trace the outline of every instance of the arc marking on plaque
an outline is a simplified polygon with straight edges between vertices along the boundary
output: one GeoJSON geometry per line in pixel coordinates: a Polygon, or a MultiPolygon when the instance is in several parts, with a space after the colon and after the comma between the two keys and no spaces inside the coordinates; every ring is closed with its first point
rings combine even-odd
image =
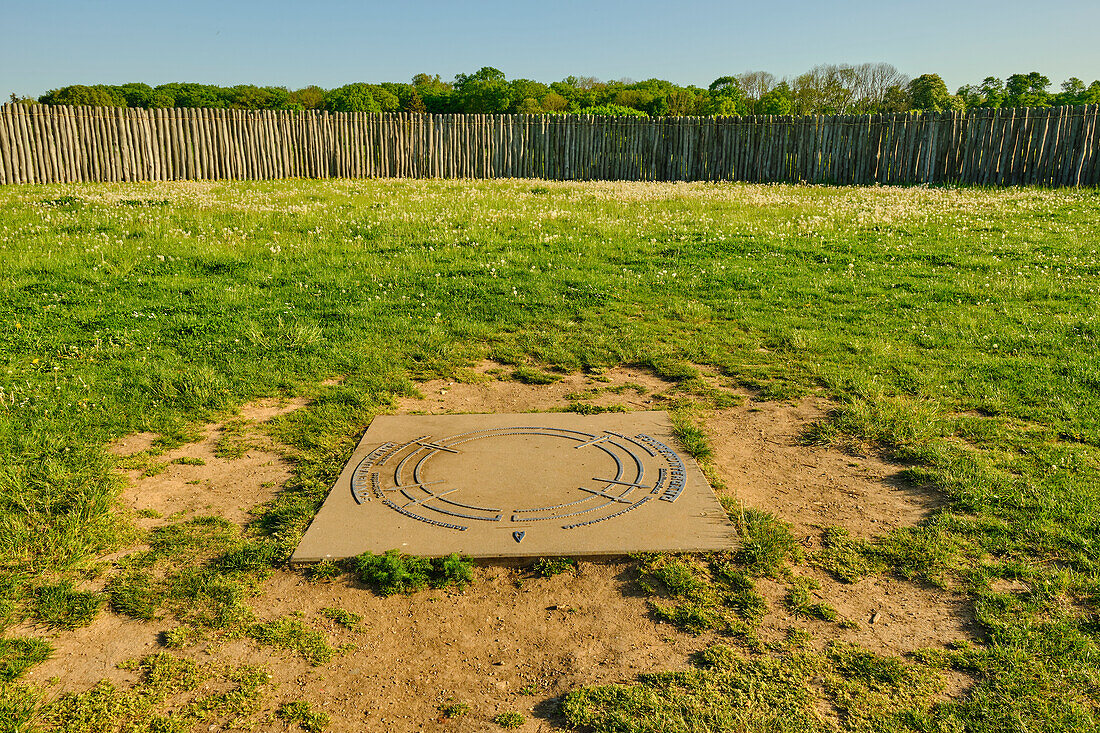
{"type": "Polygon", "coordinates": [[[635,437],[652,446],[665,460],[669,467],[668,475],[669,481],[663,495],[658,498],[663,501],[674,502],[686,486],[686,469],[678,454],[667,445],[646,434],[639,434],[635,437]]]}
{"type": "Polygon", "coordinates": [[[596,481],[621,485],[623,485],[635,488],[649,489],[650,487],[641,483],[621,481],[620,480],[599,478],[594,477],[590,480],[596,481]]]}
{"type": "Polygon", "coordinates": [[[435,526],[439,526],[460,531],[466,531],[468,527],[434,520],[414,513],[406,509],[387,499],[383,499],[383,503],[395,511],[416,520],[424,522],[435,526]]]}
{"type": "Polygon", "coordinates": [[[412,501],[410,501],[402,506],[407,507],[421,504],[432,499],[440,497],[457,491],[457,489],[452,489],[452,490],[438,494],[433,494],[429,492],[428,496],[416,498],[409,495],[406,491],[402,490],[401,493],[412,501]]]}
{"type": "MultiPolygon", "coordinates": [[[[353,495],[358,502],[378,498],[386,506],[410,518],[440,527],[465,531],[468,527],[430,518],[435,515],[485,522],[501,522],[508,516],[513,523],[552,521],[588,514],[592,520],[561,526],[570,529],[607,521],[646,503],[650,497],[672,502],[684,488],[686,474],[683,461],[670,447],[648,435],[626,435],[609,430],[596,433],[539,426],[509,426],[444,436],[422,435],[399,445],[391,443],[377,447],[353,472],[353,495]],[[459,446],[472,441],[500,438],[506,436],[549,436],[573,441],[573,448],[594,447],[612,462],[602,473],[614,475],[610,478],[591,477],[598,489],[574,485],[583,498],[535,508],[514,508],[506,513],[503,509],[463,504],[461,487],[444,491],[430,488],[449,481],[422,473],[434,455],[467,453],[459,446]],[[630,499],[634,490],[648,495],[630,499]],[[404,500],[392,501],[399,492],[404,500]],[[656,478],[647,474],[656,470],[656,478]]],[[[521,542],[524,532],[518,529],[513,535],[516,542],[521,542]]]]}
{"type": "Polygon", "coordinates": [[[541,516],[527,517],[523,517],[513,514],[511,518],[511,522],[530,522],[551,520],[555,520],[589,513],[610,507],[616,504],[613,502],[608,502],[603,504],[586,509],[566,514],[554,514],[541,516]]]}
{"type": "Polygon", "coordinates": [[[644,504],[650,499],[649,495],[643,497],[640,501],[627,507],[620,511],[594,520],[570,525],[564,525],[563,528],[568,530],[601,522],[620,516],[644,504]]]}
{"type": "MultiPolygon", "coordinates": [[[[494,516],[480,516],[451,511],[441,507],[425,504],[424,507],[433,511],[450,516],[480,521],[500,522],[504,516],[501,513],[494,516]]],[[[446,501],[446,499],[440,499],[440,501],[446,501]]]]}
{"type": "Polygon", "coordinates": [[[458,453],[461,451],[428,441],[417,441],[417,444],[424,448],[426,448],[445,451],[453,453],[458,453]]]}
{"type": "MultiPolygon", "coordinates": [[[[425,486],[443,483],[446,481],[441,479],[441,480],[426,482],[420,482],[409,484],[394,486],[383,490],[389,492],[401,491],[401,490],[413,488],[422,488],[425,486]]],[[[447,493],[454,493],[452,492],[444,492],[447,493]]]]}
{"type": "Polygon", "coordinates": [[[513,510],[514,514],[544,512],[551,511],[555,509],[559,509],[578,504],[591,500],[593,497],[587,496],[575,501],[548,506],[528,509],[517,509],[513,510]]]}
{"type": "Polygon", "coordinates": [[[654,457],[657,455],[651,448],[635,439],[623,434],[608,430],[606,433],[626,440],[643,449],[649,456],[654,457]]]}
{"type": "Polygon", "coordinates": [[[370,499],[369,489],[363,485],[368,475],[376,476],[370,473],[374,467],[383,463],[392,455],[392,450],[396,444],[392,442],[386,442],[373,449],[359,464],[352,474],[351,485],[353,497],[358,505],[370,499]]]}
{"type": "Polygon", "coordinates": [[[578,489],[604,498],[610,499],[615,502],[624,503],[632,503],[629,499],[622,498],[632,490],[629,488],[621,495],[615,495],[582,487],[578,487],[578,489]]]}

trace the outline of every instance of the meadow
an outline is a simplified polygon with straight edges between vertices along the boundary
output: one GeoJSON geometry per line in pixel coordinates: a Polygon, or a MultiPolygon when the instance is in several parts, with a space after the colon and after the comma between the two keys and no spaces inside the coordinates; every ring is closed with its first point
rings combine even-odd
{"type": "MultiPolygon", "coordinates": [[[[681,385],[697,401],[711,399],[697,376],[703,366],[769,402],[821,392],[835,408],[802,436],[808,444],[865,446],[905,466],[906,480],[936,493],[942,505],[926,522],[870,538],[835,538],[814,561],[839,577],[889,576],[964,593],[981,637],[974,643],[890,660],[844,647],[819,656],[755,646],[744,633],[700,652],[697,670],[577,690],[563,701],[564,722],[604,731],[817,730],[1056,731],[1100,729],[1100,518],[1100,191],[1074,190],[511,181],[332,180],[11,186],[0,189],[0,627],[1,730],[80,729],[74,722],[88,699],[51,702],[19,678],[51,651],[26,624],[48,629],[76,628],[107,612],[175,618],[183,629],[224,629],[300,647],[314,638],[297,626],[261,627],[248,617],[248,592],[285,560],[366,424],[421,380],[455,376],[482,358],[545,375],[635,365],[681,385]],[[116,502],[122,479],[108,444],[136,431],[160,435],[148,461],[252,399],[304,395],[313,403],[275,426],[276,437],[293,450],[294,476],[242,534],[188,520],[143,534],[116,502]],[[928,676],[948,668],[967,674],[973,683],[956,699],[929,701],[928,676]],[[127,566],[105,556],[140,544],[144,555],[127,566]],[[840,714],[829,723],[814,713],[824,698],[840,714]],[[163,600],[157,609],[136,608],[152,594],[163,600]],[[103,594],[84,588],[111,579],[103,594]]],[[[729,603],[743,602],[754,578],[780,575],[796,555],[774,518],[741,513],[747,549],[734,558],[737,574],[691,565],[690,573],[726,584],[729,603]]],[[[164,657],[144,662],[148,692],[114,707],[100,730],[154,709],[192,673],[164,657]]],[[[637,571],[675,598],[663,560],[642,558],[637,571]]],[[[706,424],[684,429],[705,459],[706,424]]],[[[185,721],[238,704],[217,699],[185,721]]],[[[250,676],[232,677],[247,693],[250,676]]]]}

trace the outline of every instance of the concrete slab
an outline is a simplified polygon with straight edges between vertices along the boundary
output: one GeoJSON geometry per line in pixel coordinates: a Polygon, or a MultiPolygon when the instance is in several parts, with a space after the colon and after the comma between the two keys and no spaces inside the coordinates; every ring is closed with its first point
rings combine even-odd
{"type": "Polygon", "coordinates": [[[413,555],[440,556],[455,552],[476,558],[616,555],[642,551],[713,551],[734,547],[736,533],[695,461],[678,449],[666,411],[581,415],[565,413],[379,416],[373,421],[293,555],[292,562],[314,562],[394,549],[413,555]]]}

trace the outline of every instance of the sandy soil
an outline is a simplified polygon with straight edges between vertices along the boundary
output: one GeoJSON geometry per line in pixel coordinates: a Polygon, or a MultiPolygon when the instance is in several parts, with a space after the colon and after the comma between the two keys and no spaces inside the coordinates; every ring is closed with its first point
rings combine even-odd
{"type": "MultiPolygon", "coordinates": [[[[208,425],[202,440],[156,455],[153,460],[167,464],[161,472],[146,477],[140,469],[127,472],[130,480],[119,497],[124,505],[139,514],[135,520],[140,527],[147,528],[163,522],[162,517],[173,517],[177,520],[200,515],[214,515],[244,525],[252,508],[272,498],[277,490],[291,475],[290,465],[264,435],[255,429],[256,425],[305,406],[306,400],[269,400],[252,403],[241,408],[239,417],[246,421],[245,432],[239,439],[251,446],[240,458],[219,458],[214,453],[225,426],[221,424],[208,425]]],[[[110,447],[111,452],[124,456],[148,450],[157,436],[150,433],[142,433],[119,440],[110,447]]]]}
{"type": "MultiPolygon", "coordinates": [[[[623,562],[582,563],[579,573],[540,579],[521,567],[479,566],[475,584],[462,592],[434,591],[381,599],[349,578],[313,585],[295,572],[276,572],[252,604],[262,619],[301,612],[306,620],[330,632],[332,645],[351,644],[355,647],[321,668],[243,640],[185,652],[205,661],[267,663],[278,685],[267,706],[302,698],[332,716],[331,731],[500,730],[488,720],[499,711],[516,710],[528,717],[522,731],[556,731],[554,698],[581,684],[629,681],[640,672],[687,668],[690,654],[719,637],[692,637],[652,620],[623,562]],[[338,607],[364,616],[360,632],[347,631],[319,615],[324,607],[338,607]],[[449,700],[468,704],[471,712],[459,719],[440,721],[437,706],[449,700]]],[[[715,467],[732,495],[747,506],[767,510],[791,523],[802,542],[813,547],[823,526],[840,525],[861,537],[916,523],[935,507],[935,498],[916,491],[897,479],[899,468],[872,456],[851,456],[836,450],[798,445],[797,435],[828,407],[813,396],[792,404],[755,402],[749,394],[732,390],[741,399],[737,407],[705,414],[705,424],[715,447],[715,467]]],[[[791,625],[808,629],[817,648],[832,640],[853,641],[881,654],[897,654],[971,637],[968,607],[959,596],[884,577],[844,585],[810,568],[797,569],[822,583],[818,594],[859,628],[793,618],[782,609],[783,586],[773,581],[759,581],[770,608],[760,632],[765,641],[780,640],[791,625]]],[[[161,514],[215,513],[240,522],[287,478],[289,468],[273,446],[251,450],[236,461],[212,457],[219,426],[214,425],[204,440],[167,453],[162,459],[202,457],[205,466],[175,465],[154,477],[133,476],[122,501],[135,510],[152,509],[161,514]]],[[[419,386],[424,399],[402,399],[400,412],[514,412],[546,410],[567,405],[566,395],[600,389],[592,404],[623,404],[629,409],[662,409],[673,386],[644,371],[618,367],[599,378],[577,374],[548,385],[528,385],[492,377],[500,366],[485,362],[462,381],[436,380],[419,386]],[[607,388],[637,384],[616,394],[607,388]]],[[[120,661],[155,651],[164,624],[129,621],[105,613],[88,628],[56,635],[57,655],[31,672],[31,681],[60,677],[58,689],[86,689],[99,679],[129,680],[133,675],[114,668],[120,661]]],[[[252,405],[241,412],[248,420],[263,421],[303,403],[252,405]]],[[[130,453],[148,446],[152,436],[132,436],[114,450],[130,453]]],[[[948,695],[966,687],[966,677],[948,678],[948,695]]],[[[288,730],[283,724],[268,722],[258,730],[288,730]]]]}

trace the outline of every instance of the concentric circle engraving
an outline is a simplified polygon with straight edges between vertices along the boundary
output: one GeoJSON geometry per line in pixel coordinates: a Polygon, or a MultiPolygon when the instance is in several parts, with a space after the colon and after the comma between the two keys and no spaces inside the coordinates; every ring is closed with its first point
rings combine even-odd
{"type": "Polygon", "coordinates": [[[459,533],[484,522],[508,531],[517,544],[542,525],[571,531],[617,518],[654,499],[674,502],[686,485],[684,463],[674,450],[647,434],[627,435],[609,431],[594,433],[557,427],[515,426],[474,431],[441,437],[424,435],[400,444],[385,443],[372,450],[357,466],[351,479],[351,492],[357,504],[377,501],[402,516],[459,533]]]}

